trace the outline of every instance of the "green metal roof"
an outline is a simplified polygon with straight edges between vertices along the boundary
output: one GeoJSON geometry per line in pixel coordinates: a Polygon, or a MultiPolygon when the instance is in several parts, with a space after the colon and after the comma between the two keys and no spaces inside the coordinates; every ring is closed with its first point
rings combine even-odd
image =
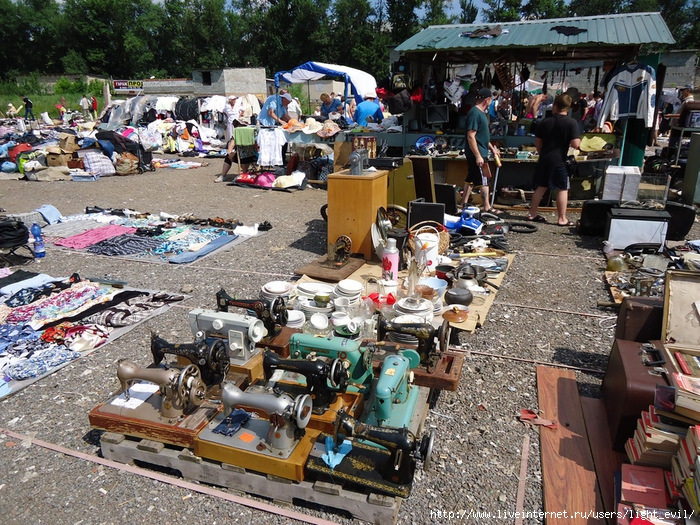
{"type": "Polygon", "coordinates": [[[446,55],[452,61],[462,59],[474,61],[502,54],[516,56],[519,60],[609,58],[644,44],[671,44],[675,41],[660,13],[632,13],[624,14],[511,22],[496,24],[463,24],[430,26],[400,44],[395,50],[405,54],[428,53],[446,55]],[[485,27],[493,27],[499,24],[504,32],[500,35],[492,38],[470,38],[464,34],[485,27]],[[564,26],[585,29],[582,33],[567,36],[552,29],[556,26],[564,26]]]}

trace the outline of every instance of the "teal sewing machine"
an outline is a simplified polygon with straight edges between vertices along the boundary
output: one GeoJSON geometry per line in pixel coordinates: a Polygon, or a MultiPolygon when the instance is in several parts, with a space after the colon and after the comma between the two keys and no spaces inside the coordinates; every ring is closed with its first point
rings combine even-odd
{"type": "Polygon", "coordinates": [[[376,380],[368,401],[366,405],[367,409],[361,418],[362,422],[376,426],[400,428],[405,427],[409,429],[419,395],[419,388],[412,384],[413,377],[411,360],[402,355],[388,355],[384,360],[379,376],[376,380]]]}

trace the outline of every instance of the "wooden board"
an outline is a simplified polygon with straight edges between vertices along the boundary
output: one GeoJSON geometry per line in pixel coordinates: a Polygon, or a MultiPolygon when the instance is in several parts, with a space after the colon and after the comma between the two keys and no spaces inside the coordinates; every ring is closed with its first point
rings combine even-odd
{"type": "Polygon", "coordinates": [[[347,278],[365,264],[365,259],[350,257],[347,262],[340,268],[333,268],[324,263],[328,260],[326,255],[312,262],[295,269],[294,273],[297,275],[305,275],[311,278],[329,282],[337,282],[347,278]]]}
{"type": "MultiPolygon", "coordinates": [[[[614,479],[614,472],[620,470],[623,460],[623,454],[613,450],[613,445],[607,421],[607,417],[603,400],[586,397],[581,397],[581,403],[590,447],[592,454],[600,492],[605,512],[612,512],[616,511],[614,479]]],[[[616,522],[612,517],[608,523],[612,524],[616,522]]]]}
{"type": "Polygon", "coordinates": [[[603,512],[603,506],[597,483],[594,465],[588,441],[575,375],[573,371],[537,366],[538,403],[542,418],[557,420],[557,429],[541,428],[540,433],[544,503],[545,512],[552,513],[547,520],[547,525],[561,525],[605,523],[605,519],[597,519],[581,517],[577,519],[570,516],[575,512],[603,512]]]}
{"type": "Polygon", "coordinates": [[[102,453],[105,458],[122,463],[131,463],[138,461],[148,464],[178,470],[183,478],[225,487],[292,505],[295,499],[326,506],[351,513],[355,518],[372,523],[392,524],[396,523],[402,498],[392,498],[355,492],[334,484],[308,481],[293,482],[263,475],[219,462],[210,461],[194,455],[189,449],[152,446],[153,442],[145,443],[139,440],[108,432],[101,437],[101,445],[102,453]]]}
{"type": "Polygon", "coordinates": [[[613,299],[616,304],[621,304],[624,298],[628,296],[626,292],[611,284],[616,277],[620,272],[608,271],[604,271],[604,277],[605,281],[608,286],[611,295],[613,299]]]}

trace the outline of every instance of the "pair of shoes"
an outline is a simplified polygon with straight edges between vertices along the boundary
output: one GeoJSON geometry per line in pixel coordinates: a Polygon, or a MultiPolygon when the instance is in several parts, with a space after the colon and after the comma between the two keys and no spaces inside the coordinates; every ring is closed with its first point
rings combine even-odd
{"type": "Polygon", "coordinates": [[[529,216],[524,220],[531,222],[546,223],[547,221],[545,218],[538,214],[534,217],[529,217],[529,216]]]}
{"type": "Polygon", "coordinates": [[[567,221],[566,223],[557,223],[558,226],[563,227],[571,227],[576,225],[571,221],[567,221]]]}
{"type": "Polygon", "coordinates": [[[489,213],[495,215],[502,215],[504,212],[502,210],[498,209],[491,207],[493,208],[487,209],[489,210],[484,210],[485,213],[489,213]]]}
{"type": "Polygon", "coordinates": [[[258,230],[261,231],[268,231],[273,228],[272,227],[272,226],[267,220],[260,224],[259,223],[258,230]]]}
{"type": "Polygon", "coordinates": [[[224,178],[223,175],[220,175],[215,179],[215,183],[220,183],[224,182],[224,178]]]}

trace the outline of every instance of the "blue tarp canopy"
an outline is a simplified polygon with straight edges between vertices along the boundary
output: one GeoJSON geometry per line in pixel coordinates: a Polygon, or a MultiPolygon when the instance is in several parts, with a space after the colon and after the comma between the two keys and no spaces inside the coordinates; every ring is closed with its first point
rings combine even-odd
{"type": "Polygon", "coordinates": [[[310,61],[295,67],[293,70],[277,72],[275,75],[275,85],[278,89],[280,80],[290,83],[300,83],[320,79],[326,76],[339,77],[344,79],[345,85],[344,93],[347,98],[351,92],[359,102],[367,92],[376,92],[377,84],[375,78],[371,75],[365,72],[349,67],[310,61]]]}

